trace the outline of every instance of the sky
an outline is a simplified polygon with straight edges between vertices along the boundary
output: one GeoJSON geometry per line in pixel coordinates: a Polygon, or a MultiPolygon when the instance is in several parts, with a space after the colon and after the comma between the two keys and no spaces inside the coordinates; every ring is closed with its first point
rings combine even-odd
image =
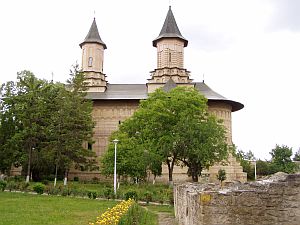
{"type": "Polygon", "coordinates": [[[1,48],[0,53],[1,83],[12,80],[16,80],[17,72],[25,69],[33,72],[37,77],[49,80],[59,81],[64,82],[68,79],[71,66],[77,63],[81,64],[81,50],[79,45],[84,39],[95,16],[101,38],[107,46],[104,61],[104,72],[109,83],[145,83],[150,76],[150,72],[156,68],[156,50],[151,44],[160,32],[170,4],[181,33],[190,42],[185,49],[185,68],[191,71],[191,78],[198,82],[202,80],[215,91],[229,99],[243,103],[245,108],[232,114],[233,141],[238,148],[244,151],[252,151],[257,158],[270,159],[270,152],[277,144],[292,147],[294,152],[300,148],[300,139],[298,134],[300,126],[299,82],[300,68],[300,1],[296,0],[130,0],[74,0],[70,1],[54,0],[49,1],[29,0],[0,1],[0,38],[1,48]]]}

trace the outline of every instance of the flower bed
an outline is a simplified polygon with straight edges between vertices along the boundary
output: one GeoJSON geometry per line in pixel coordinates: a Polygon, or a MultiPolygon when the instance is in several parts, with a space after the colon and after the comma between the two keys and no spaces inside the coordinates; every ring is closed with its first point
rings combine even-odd
{"type": "Polygon", "coordinates": [[[123,201],[114,207],[110,209],[109,209],[105,212],[99,217],[97,217],[97,221],[93,223],[89,223],[89,225],[98,225],[96,224],[105,225],[116,225],[119,223],[120,219],[128,210],[134,202],[134,200],[130,199],[126,201],[123,201]]]}

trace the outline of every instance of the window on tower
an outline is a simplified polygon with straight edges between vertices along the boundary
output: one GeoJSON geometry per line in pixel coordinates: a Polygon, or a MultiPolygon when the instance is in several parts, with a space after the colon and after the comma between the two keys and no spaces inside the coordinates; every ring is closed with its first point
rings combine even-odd
{"type": "Polygon", "coordinates": [[[92,67],[93,59],[92,57],[89,57],[88,64],[89,67],[92,67]]]}

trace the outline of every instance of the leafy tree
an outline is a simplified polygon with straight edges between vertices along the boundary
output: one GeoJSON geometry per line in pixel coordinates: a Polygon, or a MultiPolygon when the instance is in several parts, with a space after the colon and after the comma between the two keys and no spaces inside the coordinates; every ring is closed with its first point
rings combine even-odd
{"type": "Polygon", "coordinates": [[[92,103],[85,98],[84,85],[84,75],[75,68],[69,81],[70,88],[67,90],[64,85],[49,83],[43,80],[37,79],[30,71],[23,71],[18,73],[17,82],[10,82],[4,85],[1,90],[1,107],[0,128],[1,144],[0,151],[5,156],[0,158],[1,165],[1,170],[8,170],[11,164],[21,164],[23,168],[27,168],[27,176],[26,180],[29,181],[29,177],[31,172],[38,174],[46,172],[50,173],[55,168],[57,176],[58,167],[67,174],[71,166],[75,166],[75,168],[86,169],[95,168],[95,153],[82,147],[84,142],[91,142],[91,139],[94,125],[91,114],[92,108],[92,103]]]}
{"type": "Polygon", "coordinates": [[[300,147],[297,152],[295,154],[293,160],[296,161],[300,161],[300,147]]]}
{"type": "Polygon", "coordinates": [[[259,160],[256,161],[257,173],[258,176],[265,176],[270,175],[275,173],[274,169],[270,162],[268,161],[264,161],[259,159],[259,160]]]}
{"type": "Polygon", "coordinates": [[[27,157],[27,173],[26,182],[29,182],[31,167],[32,157],[34,153],[37,149],[37,145],[38,141],[41,137],[43,135],[44,125],[42,116],[45,109],[45,105],[43,103],[43,93],[46,82],[38,79],[29,71],[23,71],[17,74],[17,82],[14,86],[14,92],[7,92],[4,96],[4,103],[7,111],[12,114],[15,121],[15,126],[17,126],[18,131],[11,139],[12,143],[24,147],[24,151],[22,153],[23,160],[27,157]]]}
{"type": "Polygon", "coordinates": [[[65,172],[65,185],[70,167],[74,166],[78,169],[83,170],[91,169],[90,170],[96,169],[95,153],[92,151],[84,148],[83,143],[92,143],[92,140],[94,123],[92,119],[92,102],[84,97],[86,96],[84,81],[84,74],[78,70],[78,65],[75,65],[71,71],[71,77],[68,81],[69,87],[68,91],[62,86],[56,86],[53,91],[58,93],[54,100],[56,106],[54,112],[51,117],[52,122],[49,131],[49,136],[51,140],[51,147],[54,151],[55,167],[55,176],[57,176],[57,171],[60,165],[65,172]]]}
{"type": "Polygon", "coordinates": [[[19,159],[20,161],[19,155],[20,149],[17,150],[17,146],[13,145],[15,144],[11,142],[11,139],[17,131],[17,126],[15,126],[15,119],[12,113],[6,105],[4,101],[6,97],[11,95],[14,91],[14,82],[8,82],[2,85],[1,89],[0,104],[0,172],[5,173],[9,175],[11,167],[14,163],[17,167],[19,164],[19,159]]]}
{"type": "Polygon", "coordinates": [[[101,159],[101,163],[102,167],[101,172],[105,175],[112,175],[114,172],[114,153],[115,149],[112,140],[116,139],[120,140],[117,146],[117,175],[125,177],[129,176],[137,180],[144,180],[147,176],[147,171],[151,171],[155,176],[161,175],[161,165],[162,159],[158,158],[159,156],[147,151],[144,145],[140,144],[138,138],[134,137],[128,137],[128,134],[120,130],[113,133],[110,139],[110,144],[107,151],[101,159]]]}
{"type": "Polygon", "coordinates": [[[292,152],[292,148],[286,147],[288,146],[282,145],[283,146],[276,145],[276,146],[270,153],[272,157],[271,161],[271,165],[273,166],[275,172],[279,172],[279,171],[288,173],[292,173],[295,171],[296,165],[292,160],[291,157],[293,153],[292,152]]]}
{"type": "Polygon", "coordinates": [[[226,180],[226,171],[224,169],[220,169],[218,170],[217,179],[221,182],[221,186],[223,186],[223,181],[226,180]]]}
{"type": "MultiPolygon", "coordinates": [[[[169,181],[172,185],[172,179],[173,169],[175,165],[189,166],[189,172],[193,180],[197,180],[203,168],[206,168],[216,162],[225,158],[227,154],[227,147],[224,128],[218,120],[214,116],[207,114],[207,99],[196,90],[192,88],[182,87],[177,87],[168,92],[158,89],[154,93],[150,94],[148,99],[141,101],[139,108],[132,117],[123,122],[120,126],[120,132],[127,134],[127,138],[135,141],[132,145],[137,152],[137,149],[150,155],[154,166],[159,173],[162,161],[167,164],[169,171],[169,181]]],[[[119,141],[124,141],[120,137],[119,141]]],[[[155,171],[152,167],[152,172],[155,171]]]]}
{"type": "Polygon", "coordinates": [[[255,174],[254,168],[251,164],[251,161],[255,160],[255,158],[253,152],[250,150],[247,152],[246,153],[241,150],[236,151],[234,154],[239,161],[241,165],[243,168],[243,172],[246,172],[247,174],[247,178],[250,180],[254,180],[255,178],[255,174]]]}

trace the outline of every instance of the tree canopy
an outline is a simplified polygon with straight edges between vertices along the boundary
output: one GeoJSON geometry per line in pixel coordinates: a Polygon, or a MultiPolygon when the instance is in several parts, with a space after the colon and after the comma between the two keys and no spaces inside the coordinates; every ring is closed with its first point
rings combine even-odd
{"type": "MultiPolygon", "coordinates": [[[[148,99],[141,101],[138,109],[130,118],[126,120],[120,125],[119,130],[112,138],[116,137],[120,139],[119,152],[125,151],[129,148],[123,148],[121,143],[125,142],[134,152],[138,151],[140,155],[146,155],[150,162],[144,167],[159,175],[162,163],[167,164],[169,171],[169,183],[173,181],[172,175],[174,166],[177,165],[187,166],[194,181],[197,181],[202,170],[227,157],[226,131],[221,122],[214,116],[208,113],[207,99],[202,95],[196,89],[188,87],[177,87],[168,92],[158,89],[149,95],[148,99]],[[130,145],[126,143],[131,142],[130,145]]],[[[109,150],[102,161],[104,171],[108,166],[110,161],[106,161],[107,155],[112,154],[109,150]]],[[[132,156],[124,153],[128,162],[132,156]]],[[[117,170],[119,175],[122,175],[121,171],[117,170]]],[[[118,162],[121,164],[121,158],[118,162]]]]}
{"type": "Polygon", "coordinates": [[[84,78],[82,73],[78,71],[77,67],[74,67],[69,82],[69,88],[60,83],[49,82],[37,78],[29,71],[23,71],[18,74],[16,82],[8,82],[2,85],[1,92],[1,120],[0,129],[1,143],[0,150],[1,154],[0,161],[2,172],[9,172],[10,168],[12,164],[21,165],[23,169],[27,168],[26,174],[28,179],[31,172],[37,175],[42,172],[49,174],[53,173],[54,168],[60,168],[62,172],[67,172],[74,165],[79,168],[84,169],[89,165],[95,165],[94,153],[82,147],[84,142],[90,142],[92,137],[94,124],[91,116],[92,104],[89,100],[85,99],[84,86],[84,78]]]}
{"type": "Polygon", "coordinates": [[[274,172],[279,172],[279,171],[288,173],[292,173],[295,172],[296,166],[296,165],[292,160],[291,158],[293,153],[292,150],[292,148],[287,147],[289,146],[281,145],[283,146],[276,145],[275,147],[270,153],[272,157],[271,162],[274,172]]]}

